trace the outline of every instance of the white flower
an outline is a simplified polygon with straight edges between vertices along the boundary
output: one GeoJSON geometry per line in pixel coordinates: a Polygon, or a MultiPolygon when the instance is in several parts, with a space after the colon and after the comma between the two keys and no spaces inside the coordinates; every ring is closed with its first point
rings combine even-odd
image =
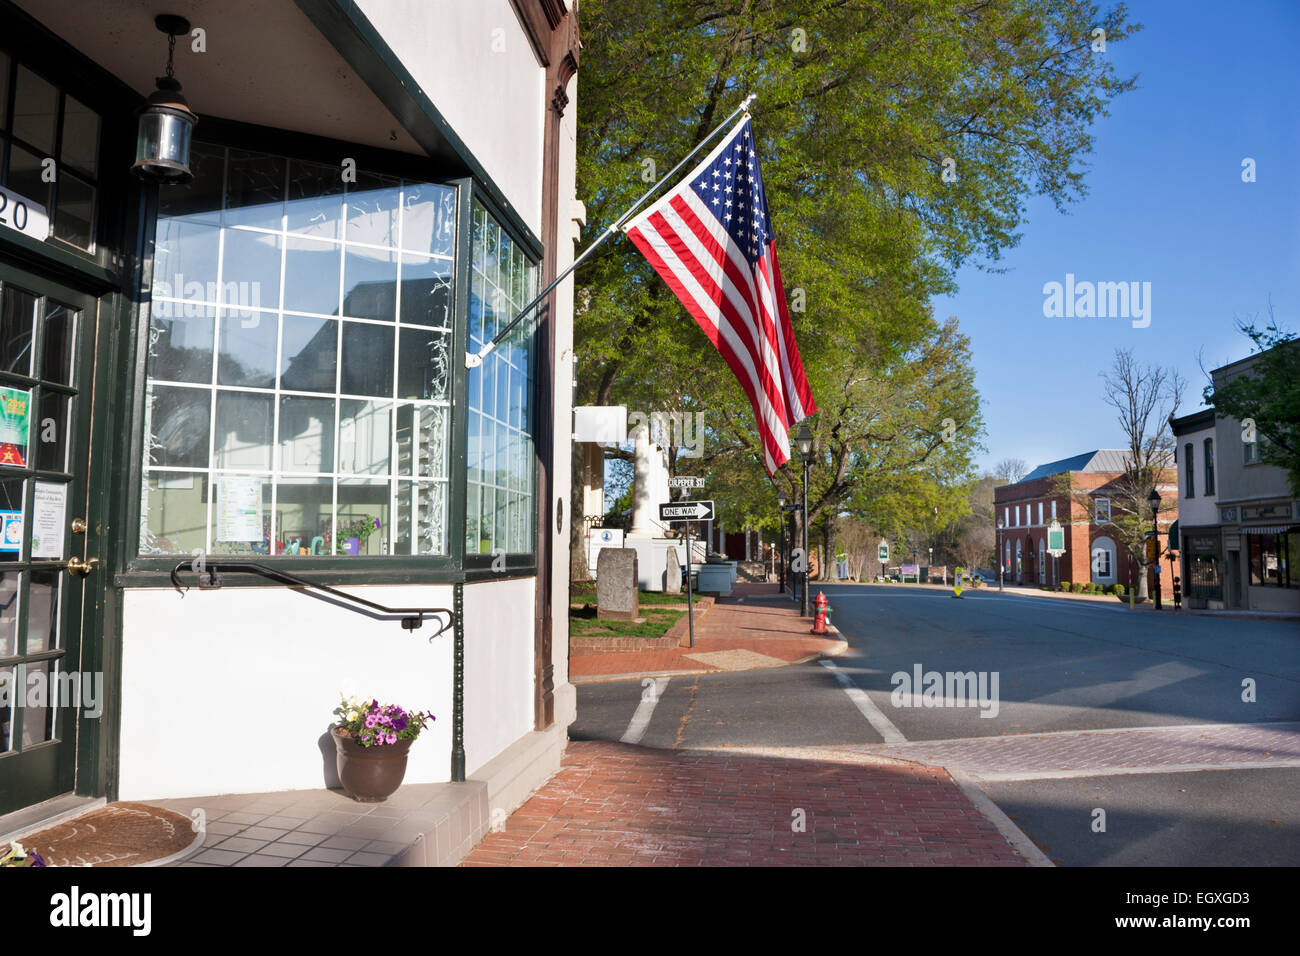
{"type": "Polygon", "coordinates": [[[26,857],[27,853],[21,844],[16,841],[11,841],[11,851],[18,857],[26,857]]]}

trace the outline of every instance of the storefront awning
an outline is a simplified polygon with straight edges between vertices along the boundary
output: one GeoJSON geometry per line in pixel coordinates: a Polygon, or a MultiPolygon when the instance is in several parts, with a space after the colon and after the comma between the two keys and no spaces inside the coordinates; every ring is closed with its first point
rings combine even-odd
{"type": "Polygon", "coordinates": [[[1273,525],[1250,527],[1243,527],[1240,529],[1242,533],[1254,535],[1268,535],[1288,533],[1296,533],[1300,532],[1300,525],[1293,524],[1291,525],[1273,525]]]}

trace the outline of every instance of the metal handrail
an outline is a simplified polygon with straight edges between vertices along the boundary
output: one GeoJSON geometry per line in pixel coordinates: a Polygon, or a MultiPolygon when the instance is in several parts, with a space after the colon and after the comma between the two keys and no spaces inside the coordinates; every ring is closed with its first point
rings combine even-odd
{"type": "MultiPolygon", "coordinates": [[[[446,616],[447,621],[429,638],[430,642],[455,624],[455,615],[451,609],[436,607],[414,608],[392,608],[320,583],[310,581],[285,571],[250,561],[214,560],[205,557],[201,562],[197,559],[178,563],[170,573],[171,583],[182,596],[190,589],[183,586],[179,574],[187,569],[199,575],[199,588],[204,589],[221,588],[224,583],[218,571],[257,574],[292,587],[320,591],[347,602],[364,606],[386,615],[402,615],[401,624],[404,629],[413,630],[420,628],[426,615],[446,616]]],[[[343,605],[346,609],[368,616],[367,612],[358,607],[343,605]]]]}

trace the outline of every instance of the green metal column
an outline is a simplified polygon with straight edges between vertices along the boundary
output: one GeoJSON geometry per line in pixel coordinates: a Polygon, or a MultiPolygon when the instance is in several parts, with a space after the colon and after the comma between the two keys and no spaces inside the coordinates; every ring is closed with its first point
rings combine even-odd
{"type": "Polygon", "coordinates": [[[463,724],[464,712],[464,639],[463,616],[463,583],[458,582],[454,586],[454,597],[453,608],[455,616],[454,637],[453,716],[453,732],[451,766],[451,782],[464,782],[466,778],[466,764],[464,748],[464,728],[463,724]]]}

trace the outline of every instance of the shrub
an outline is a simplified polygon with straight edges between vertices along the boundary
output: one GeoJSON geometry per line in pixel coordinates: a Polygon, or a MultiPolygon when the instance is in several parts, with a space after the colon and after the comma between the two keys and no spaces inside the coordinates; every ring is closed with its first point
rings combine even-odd
{"type": "Polygon", "coordinates": [[[1116,583],[1113,587],[1115,588],[1112,593],[1123,598],[1127,593],[1125,585],[1116,583]]]}
{"type": "Polygon", "coordinates": [[[1062,592],[1069,592],[1071,589],[1071,583],[1067,581],[1063,581],[1058,583],[1058,590],[1062,592]]]}
{"type": "Polygon", "coordinates": [[[1084,583],[1080,582],[1074,582],[1071,587],[1072,593],[1084,593],[1085,587],[1084,583]]]}

